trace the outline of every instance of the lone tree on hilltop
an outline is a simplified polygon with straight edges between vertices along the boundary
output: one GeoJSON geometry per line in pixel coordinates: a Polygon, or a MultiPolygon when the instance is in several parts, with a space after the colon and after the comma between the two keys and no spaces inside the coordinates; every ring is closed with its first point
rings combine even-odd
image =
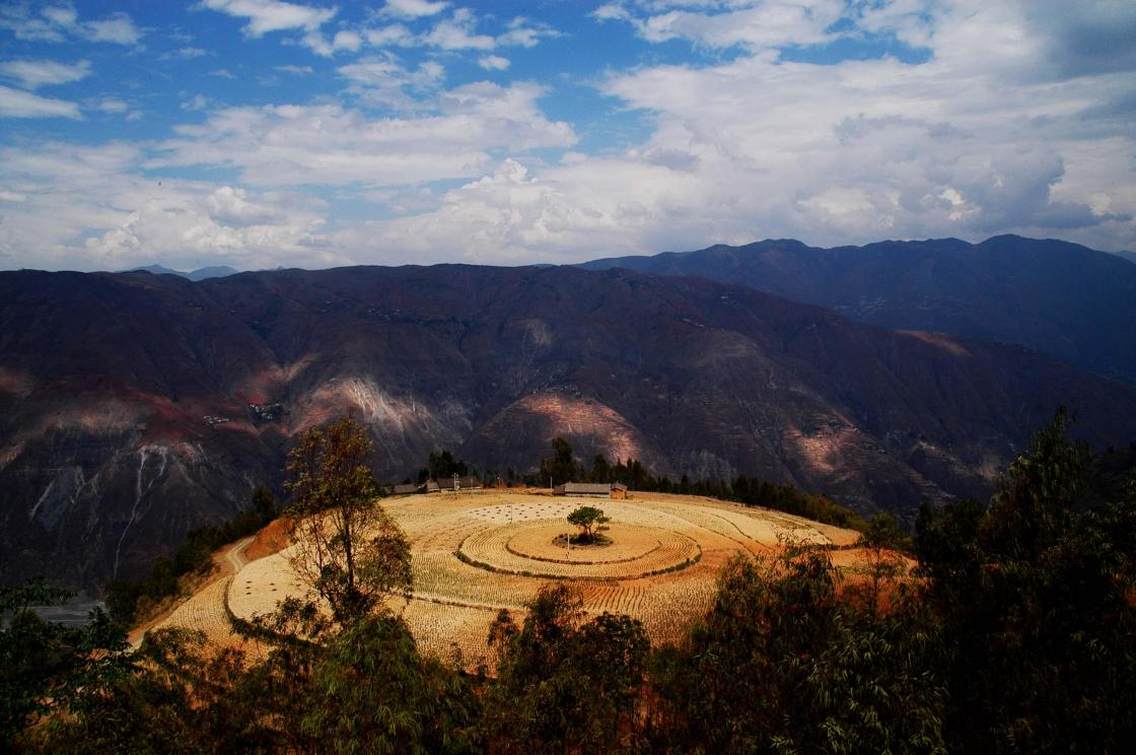
{"type": "Polygon", "coordinates": [[[580,541],[589,542],[595,540],[595,528],[610,521],[610,517],[605,516],[603,510],[589,506],[581,506],[567,516],[567,521],[581,529],[580,541]]]}
{"type": "Polygon", "coordinates": [[[403,534],[378,503],[379,489],[367,461],[373,447],[363,427],[349,418],[341,418],[322,428],[314,428],[303,434],[288,456],[286,489],[294,498],[289,512],[294,522],[293,536],[298,546],[292,562],[297,571],[317,593],[329,603],[336,621],[343,627],[353,623],[381,605],[383,598],[396,594],[408,595],[412,583],[410,548],[403,534]]]}

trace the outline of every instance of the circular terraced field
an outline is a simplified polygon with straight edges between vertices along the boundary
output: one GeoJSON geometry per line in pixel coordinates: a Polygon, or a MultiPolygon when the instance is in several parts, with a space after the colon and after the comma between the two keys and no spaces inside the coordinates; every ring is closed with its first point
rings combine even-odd
{"type": "Polygon", "coordinates": [[[625,523],[615,524],[607,528],[604,534],[611,541],[609,545],[571,548],[557,544],[559,536],[572,533],[572,528],[561,520],[538,520],[534,522],[519,522],[477,531],[463,540],[457,548],[458,557],[467,564],[494,572],[551,579],[590,580],[617,580],[636,579],[684,569],[701,559],[700,547],[691,537],[659,527],[625,523]]]}
{"type": "MultiPolygon", "coordinates": [[[[694,497],[643,494],[627,501],[551,497],[486,491],[456,495],[439,494],[386,499],[382,504],[407,535],[413,554],[414,596],[410,603],[395,600],[390,607],[403,613],[423,650],[449,658],[455,645],[471,665],[487,655],[488,627],[501,608],[520,613],[542,584],[555,579],[571,580],[580,590],[588,613],[619,612],[640,619],[655,642],[676,641],[691,621],[711,605],[719,569],[736,553],[769,553],[785,539],[842,544],[855,540],[855,533],[768,510],[748,508],[694,497]],[[608,546],[568,549],[555,543],[557,536],[575,531],[566,521],[567,514],[581,505],[600,506],[612,521],[604,533],[612,542],[608,546]]],[[[247,565],[230,581],[225,598],[233,614],[245,619],[271,610],[280,598],[302,589],[289,564],[290,548],[247,565]]]]}

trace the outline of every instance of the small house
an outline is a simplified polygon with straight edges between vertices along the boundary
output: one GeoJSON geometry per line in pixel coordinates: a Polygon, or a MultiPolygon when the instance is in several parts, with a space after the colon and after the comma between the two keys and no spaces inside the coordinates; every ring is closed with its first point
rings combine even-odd
{"type": "Polygon", "coordinates": [[[459,492],[483,489],[483,484],[481,480],[472,476],[463,476],[458,478],[450,477],[443,477],[436,481],[431,481],[437,486],[438,490],[445,492],[450,491],[459,492]]]}
{"type": "Polygon", "coordinates": [[[611,485],[606,483],[589,483],[567,482],[554,488],[554,495],[565,496],[606,497],[611,497],[611,485]]]}
{"type": "Polygon", "coordinates": [[[610,497],[613,499],[619,499],[623,500],[628,498],[628,486],[618,482],[611,485],[610,497]]]}

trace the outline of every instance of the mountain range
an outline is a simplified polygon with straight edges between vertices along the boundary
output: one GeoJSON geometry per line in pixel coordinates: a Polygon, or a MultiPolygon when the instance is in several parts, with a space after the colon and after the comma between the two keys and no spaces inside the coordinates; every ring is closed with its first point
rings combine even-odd
{"type": "MultiPolygon", "coordinates": [[[[909,521],[919,504],[988,493],[1000,471],[1062,404],[1078,415],[1077,433],[1097,445],[1126,445],[1136,438],[1136,389],[1030,349],[915,329],[891,330],[737,284],[611,268],[543,267],[501,268],[445,265],[267,271],[194,281],[167,274],[0,272],[0,573],[7,582],[42,573],[73,586],[95,588],[111,577],[138,575],[156,554],[170,552],[194,526],[221,521],[247,505],[256,484],[280,485],[284,454],[299,432],[345,412],[365,423],[376,442],[375,470],[392,482],[414,472],[432,450],[447,448],[483,469],[533,470],[555,436],[568,436],[580,457],[637,458],[657,474],[706,478],[750,474],[828,494],[864,513],[886,508],[909,521]]],[[[765,242],[788,258],[790,242],[765,242]]]]}
{"type": "Polygon", "coordinates": [[[623,268],[656,274],[696,276],[740,285],[832,309],[852,319],[892,329],[914,329],[948,333],[960,337],[1022,345],[1107,376],[1136,384],[1136,267],[1127,258],[1060,241],[1027,239],[1016,236],[998,236],[976,245],[955,239],[904,242],[888,241],[860,247],[815,248],[793,240],[769,240],[738,247],[720,245],[693,252],[602,259],[584,264],[587,269],[623,268]]]}

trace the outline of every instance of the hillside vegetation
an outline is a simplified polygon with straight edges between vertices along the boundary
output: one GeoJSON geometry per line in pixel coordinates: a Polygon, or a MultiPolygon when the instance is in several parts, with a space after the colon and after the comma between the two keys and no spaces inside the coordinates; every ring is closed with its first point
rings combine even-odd
{"type": "Polygon", "coordinates": [[[0,639],[5,744],[48,751],[211,752],[949,752],[1016,753],[1126,751],[1136,730],[1129,703],[1136,698],[1136,571],[1131,544],[1136,527],[1136,481],[1131,453],[1096,455],[1067,438],[1061,414],[1008,469],[989,503],[966,502],[920,512],[916,531],[917,579],[897,581],[885,553],[895,530],[878,521],[866,531],[862,545],[882,555],[870,580],[844,585],[826,550],[803,546],[768,556],[740,556],[725,565],[711,606],[677,643],[653,648],[641,623],[625,615],[584,616],[579,595],[568,582],[550,583],[519,614],[503,610],[486,630],[492,673],[462,673],[457,666],[421,655],[404,621],[386,610],[329,621],[300,601],[288,601],[259,624],[260,649],[212,651],[190,632],[152,632],[139,653],[130,653],[102,617],[83,631],[47,626],[22,607],[28,590],[5,590],[4,608],[14,612],[0,639]]]}

